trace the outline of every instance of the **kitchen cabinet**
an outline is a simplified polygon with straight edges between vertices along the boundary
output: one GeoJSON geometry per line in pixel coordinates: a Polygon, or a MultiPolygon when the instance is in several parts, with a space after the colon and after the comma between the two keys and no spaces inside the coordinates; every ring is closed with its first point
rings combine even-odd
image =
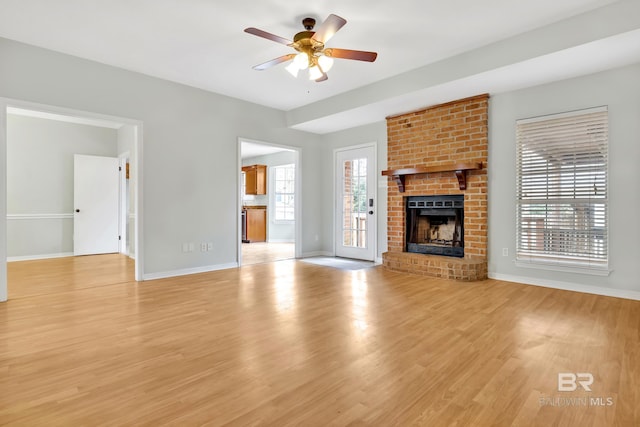
{"type": "Polygon", "coordinates": [[[245,174],[245,194],[250,195],[263,195],[267,194],[266,184],[267,185],[267,165],[259,165],[242,166],[242,170],[245,174]]]}
{"type": "Polygon", "coordinates": [[[245,242],[266,242],[266,224],[267,226],[266,206],[247,206],[245,209],[245,219],[246,223],[244,228],[245,230],[245,242]]]}

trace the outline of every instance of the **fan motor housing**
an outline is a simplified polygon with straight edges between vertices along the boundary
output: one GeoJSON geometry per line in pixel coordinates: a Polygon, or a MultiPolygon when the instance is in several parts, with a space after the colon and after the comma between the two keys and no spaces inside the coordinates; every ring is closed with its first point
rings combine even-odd
{"type": "Polygon", "coordinates": [[[316,20],[313,18],[307,17],[302,20],[303,27],[308,31],[311,31],[314,27],[316,23],[316,20]]]}
{"type": "Polygon", "coordinates": [[[298,42],[305,39],[310,39],[316,33],[312,31],[304,31],[297,33],[294,37],[294,42],[298,42]]]}

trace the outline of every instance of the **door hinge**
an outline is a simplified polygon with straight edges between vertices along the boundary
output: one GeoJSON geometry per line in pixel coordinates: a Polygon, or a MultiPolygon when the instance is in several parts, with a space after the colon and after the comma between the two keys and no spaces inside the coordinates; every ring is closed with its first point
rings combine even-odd
{"type": "Polygon", "coordinates": [[[118,240],[121,241],[121,236],[118,236],[118,240]]]}
{"type": "Polygon", "coordinates": [[[120,165],[118,168],[119,171],[122,171],[122,167],[120,165]]]}

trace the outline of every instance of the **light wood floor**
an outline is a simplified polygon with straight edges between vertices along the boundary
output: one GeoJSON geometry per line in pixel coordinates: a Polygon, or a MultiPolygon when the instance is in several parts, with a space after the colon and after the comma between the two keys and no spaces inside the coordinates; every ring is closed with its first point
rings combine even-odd
{"type": "Polygon", "coordinates": [[[132,281],[132,261],[116,255],[9,264],[9,302],[0,305],[0,425],[34,426],[123,425],[210,425],[327,426],[331,425],[424,426],[640,426],[640,302],[547,289],[491,280],[473,283],[450,282],[386,271],[381,267],[351,272],[291,260],[176,278],[137,283],[132,281]],[[558,372],[593,373],[592,392],[557,392],[558,372]],[[582,397],[612,399],[612,406],[543,405],[540,398],[578,400],[582,397]]]}
{"type": "Polygon", "coordinates": [[[279,243],[255,242],[253,243],[242,243],[242,265],[250,265],[260,263],[271,262],[295,258],[295,243],[279,243]]]}

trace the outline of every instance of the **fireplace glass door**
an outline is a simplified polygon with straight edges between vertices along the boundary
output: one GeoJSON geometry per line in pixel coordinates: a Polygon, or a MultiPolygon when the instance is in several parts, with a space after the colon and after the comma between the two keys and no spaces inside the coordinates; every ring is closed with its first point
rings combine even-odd
{"type": "Polygon", "coordinates": [[[460,195],[443,195],[441,196],[414,196],[406,198],[406,218],[407,230],[406,235],[407,239],[406,252],[460,257],[464,257],[464,197],[460,195]]]}

